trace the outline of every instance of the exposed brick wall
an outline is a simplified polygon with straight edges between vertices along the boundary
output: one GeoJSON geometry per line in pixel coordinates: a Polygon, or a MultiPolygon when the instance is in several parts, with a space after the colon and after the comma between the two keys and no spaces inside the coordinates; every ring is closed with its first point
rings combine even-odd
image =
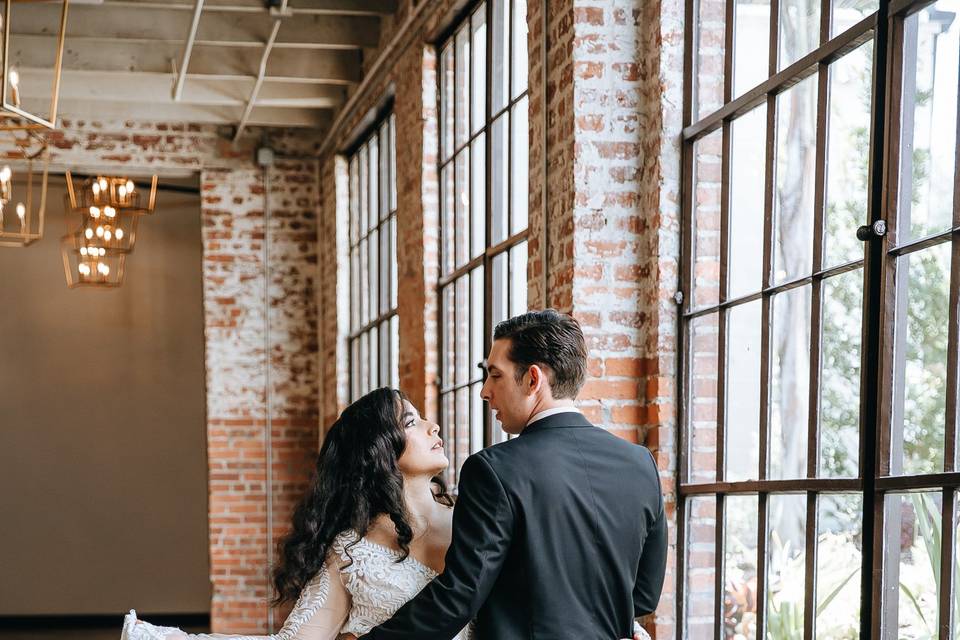
{"type": "MultiPolygon", "coordinates": [[[[205,323],[211,578],[213,585],[212,620],[214,631],[261,633],[268,628],[268,489],[273,512],[273,539],[283,534],[312,467],[317,445],[318,395],[316,278],[317,272],[317,161],[310,159],[279,159],[265,183],[263,171],[253,164],[253,140],[259,139],[259,130],[235,147],[212,126],[127,122],[64,122],[54,137],[52,164],[81,171],[155,171],[165,175],[200,172],[205,323]],[[264,245],[266,234],[264,210],[266,182],[269,186],[270,225],[269,234],[270,281],[265,294],[264,245]],[[270,361],[271,412],[270,457],[267,461],[266,358],[270,361]],[[266,313],[269,317],[269,345],[266,340],[266,313]]],[[[302,157],[315,151],[318,143],[300,133],[268,132],[275,149],[302,157]]],[[[149,220],[143,225],[140,242],[149,242],[149,220]]],[[[163,194],[159,194],[157,215],[163,215],[163,194]]]]}

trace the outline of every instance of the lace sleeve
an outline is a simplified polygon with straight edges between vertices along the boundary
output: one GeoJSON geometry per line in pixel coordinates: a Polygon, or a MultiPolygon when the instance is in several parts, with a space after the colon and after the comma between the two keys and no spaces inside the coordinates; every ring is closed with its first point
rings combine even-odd
{"type": "Polygon", "coordinates": [[[338,562],[328,559],[319,573],[305,587],[280,631],[276,634],[259,636],[219,634],[187,634],[175,628],[160,627],[136,620],[134,611],[127,619],[121,640],[333,640],[338,636],[351,608],[351,598],[341,579],[338,562]]]}

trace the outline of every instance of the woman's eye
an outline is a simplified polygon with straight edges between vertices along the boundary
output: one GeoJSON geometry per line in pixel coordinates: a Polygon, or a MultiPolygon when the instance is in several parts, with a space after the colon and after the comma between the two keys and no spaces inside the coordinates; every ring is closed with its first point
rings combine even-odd
{"type": "Polygon", "coordinates": [[[415,421],[409,421],[405,426],[405,428],[411,428],[417,425],[415,421]]]}

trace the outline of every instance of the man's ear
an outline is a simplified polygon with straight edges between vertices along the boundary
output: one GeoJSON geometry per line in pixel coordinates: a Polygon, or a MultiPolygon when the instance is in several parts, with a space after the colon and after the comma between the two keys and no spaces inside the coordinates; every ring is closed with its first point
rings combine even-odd
{"type": "Polygon", "coordinates": [[[528,367],[526,389],[529,393],[533,394],[538,392],[546,382],[545,371],[538,365],[535,364],[528,367]]]}

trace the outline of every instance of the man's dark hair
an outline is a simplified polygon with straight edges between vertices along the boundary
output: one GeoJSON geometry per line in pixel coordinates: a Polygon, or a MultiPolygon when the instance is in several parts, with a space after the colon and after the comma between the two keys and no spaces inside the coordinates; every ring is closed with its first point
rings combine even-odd
{"type": "Polygon", "coordinates": [[[575,398],[584,384],[586,373],[586,348],[583,334],[578,322],[570,316],[551,309],[533,311],[499,322],[494,331],[494,340],[508,339],[512,342],[507,356],[517,367],[515,376],[518,384],[530,366],[535,364],[547,367],[548,379],[554,398],[575,398]]]}

